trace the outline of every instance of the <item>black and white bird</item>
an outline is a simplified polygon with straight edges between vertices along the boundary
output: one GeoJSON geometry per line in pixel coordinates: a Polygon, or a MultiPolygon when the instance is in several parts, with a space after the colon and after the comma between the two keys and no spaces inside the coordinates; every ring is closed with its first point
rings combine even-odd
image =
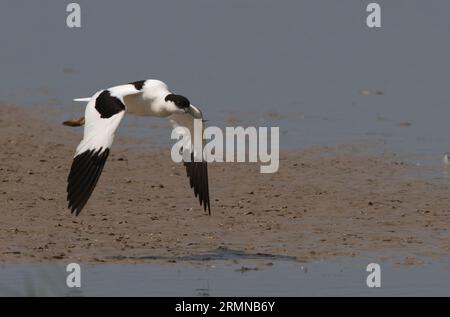
{"type": "MultiPolygon", "coordinates": [[[[99,91],[89,98],[76,99],[74,101],[87,102],[85,116],[77,120],[71,120],[63,123],[69,126],[77,126],[84,125],[84,136],[76,151],[68,178],[67,195],[69,209],[78,216],[88,201],[99,179],[110,151],[116,131],[123,117],[127,113],[143,116],[151,116],[167,118],[171,121],[174,127],[184,127],[188,129],[192,138],[194,134],[194,119],[203,119],[202,113],[197,107],[193,106],[186,97],[170,92],[166,84],[158,80],[144,80],[99,91]]],[[[199,161],[192,159],[190,162],[184,161],[190,185],[203,208],[211,214],[210,205],[207,162],[203,159],[199,161]]],[[[195,152],[192,147],[190,151],[193,158],[195,152]]]]}

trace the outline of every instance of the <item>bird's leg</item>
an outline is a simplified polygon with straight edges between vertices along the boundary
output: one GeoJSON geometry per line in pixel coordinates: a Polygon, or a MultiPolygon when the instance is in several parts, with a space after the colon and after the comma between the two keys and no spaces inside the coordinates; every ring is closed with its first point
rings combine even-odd
{"type": "Polygon", "coordinates": [[[63,125],[73,127],[79,127],[84,125],[85,123],[85,117],[80,117],[82,118],[68,120],[68,121],[63,122],[63,125]]]}

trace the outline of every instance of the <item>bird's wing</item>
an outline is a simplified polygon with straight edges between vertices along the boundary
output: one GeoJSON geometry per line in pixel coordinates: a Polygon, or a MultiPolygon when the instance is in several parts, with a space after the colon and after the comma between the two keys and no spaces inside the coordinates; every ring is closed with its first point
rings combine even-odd
{"type": "MultiPolygon", "coordinates": [[[[184,145],[189,148],[191,159],[189,162],[185,161],[184,164],[186,168],[187,175],[189,179],[191,188],[193,188],[195,196],[199,198],[200,205],[202,205],[205,211],[211,214],[209,191],[209,189],[207,162],[201,157],[201,153],[195,149],[193,144],[194,136],[194,117],[188,113],[181,114],[172,114],[169,118],[174,128],[183,127],[188,129],[192,140],[184,145]]],[[[201,130],[202,136],[202,145],[200,150],[203,151],[203,126],[201,130]]],[[[178,135],[184,134],[183,130],[178,130],[178,135]]],[[[201,116],[201,112],[195,107],[194,108],[201,116]]]]}
{"type": "MultiPolygon", "coordinates": [[[[84,136],[76,151],[68,178],[67,194],[67,199],[72,213],[79,214],[89,199],[97,183],[109,154],[116,130],[125,114],[125,106],[123,102],[123,96],[127,94],[125,89],[119,94],[113,88],[96,93],[90,100],[87,105],[85,113],[85,123],[84,136]]],[[[134,89],[129,89],[128,94],[137,93],[134,89]]]]}

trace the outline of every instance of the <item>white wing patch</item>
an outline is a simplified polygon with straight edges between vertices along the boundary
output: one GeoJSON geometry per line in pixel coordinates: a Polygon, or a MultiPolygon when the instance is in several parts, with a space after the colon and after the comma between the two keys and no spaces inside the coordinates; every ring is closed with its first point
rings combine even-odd
{"type": "Polygon", "coordinates": [[[197,135],[199,132],[201,135],[201,148],[194,148],[194,142],[196,136],[194,126],[194,119],[191,115],[186,113],[187,114],[174,114],[169,117],[170,121],[172,124],[173,128],[186,128],[188,131],[184,129],[176,129],[176,135],[180,138],[182,135],[185,141],[185,146],[189,152],[194,153],[194,157],[196,158],[196,161],[202,161],[203,159],[200,151],[203,147],[203,128],[199,129],[201,131],[197,131],[197,135]]]}
{"type": "Polygon", "coordinates": [[[88,105],[86,109],[85,116],[86,121],[84,131],[84,135],[83,139],[77,148],[75,156],[76,156],[88,150],[98,149],[103,148],[103,149],[110,148],[113,142],[116,130],[125,114],[125,110],[107,119],[102,118],[95,108],[95,99],[88,103],[88,105]]]}

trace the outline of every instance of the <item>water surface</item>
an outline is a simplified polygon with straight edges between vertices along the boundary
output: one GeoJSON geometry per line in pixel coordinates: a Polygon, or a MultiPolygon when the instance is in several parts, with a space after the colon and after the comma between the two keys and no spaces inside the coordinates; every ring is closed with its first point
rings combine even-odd
{"type": "Polygon", "coordinates": [[[120,264],[82,265],[81,273],[82,287],[76,290],[67,288],[65,265],[8,265],[0,268],[0,296],[16,295],[23,296],[205,296],[450,296],[450,263],[447,259],[436,261],[432,264],[412,265],[399,265],[392,262],[377,261],[381,266],[381,288],[368,288],[366,282],[367,275],[366,266],[374,260],[369,258],[355,258],[307,263],[302,263],[295,261],[266,259],[262,260],[212,261],[195,264],[183,262],[175,264],[120,264]]]}
{"type": "MultiPolygon", "coordinates": [[[[105,0],[93,1],[79,0],[82,10],[82,29],[69,29],[66,25],[65,2],[11,0],[2,2],[0,13],[0,37],[3,41],[0,56],[0,99],[28,105],[44,104],[63,111],[61,117],[49,119],[56,124],[64,117],[81,114],[82,106],[71,103],[72,98],[91,95],[98,89],[145,78],[158,78],[166,81],[174,91],[189,96],[193,103],[201,107],[211,124],[223,127],[229,125],[281,126],[281,146],[293,148],[356,142],[375,144],[379,149],[441,158],[442,154],[450,149],[448,111],[450,102],[449,77],[450,43],[448,39],[450,2],[444,0],[422,1],[416,0],[378,1],[382,8],[382,28],[376,30],[366,27],[366,2],[358,0],[288,0],[276,1],[262,0],[230,1],[180,0],[131,1],[105,0]]],[[[147,138],[157,135],[156,141],[168,145],[167,126],[159,128],[141,118],[127,118],[122,132],[147,138]]]]}

